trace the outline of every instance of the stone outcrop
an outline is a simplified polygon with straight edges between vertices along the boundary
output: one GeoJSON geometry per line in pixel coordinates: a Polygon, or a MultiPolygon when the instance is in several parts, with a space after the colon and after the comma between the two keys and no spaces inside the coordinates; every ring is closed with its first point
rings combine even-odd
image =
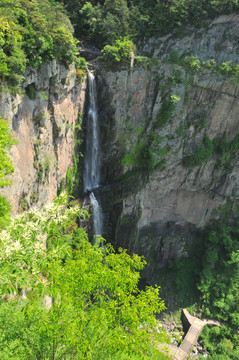
{"type": "Polygon", "coordinates": [[[86,81],[80,83],[76,76],[74,65],[68,69],[53,61],[43,64],[38,69],[28,69],[24,75],[25,80],[19,94],[12,94],[6,91],[0,94],[0,115],[11,123],[14,136],[18,142],[11,150],[11,154],[15,170],[12,179],[12,185],[2,190],[2,194],[6,195],[11,204],[14,213],[21,209],[25,209],[34,204],[38,206],[53,200],[62,181],[65,177],[68,168],[72,166],[74,147],[74,129],[79,117],[79,113],[83,112],[85,97],[86,81]]]}
{"type": "Polygon", "coordinates": [[[239,47],[238,38],[239,20],[238,16],[223,16],[210,23],[206,29],[189,28],[179,33],[171,34],[163,38],[154,38],[141,43],[138,47],[143,55],[156,58],[158,63],[137,67],[137,60],[134,69],[126,69],[119,71],[110,71],[104,68],[99,75],[102,135],[104,164],[102,170],[103,177],[102,196],[102,203],[106,217],[106,238],[112,239],[117,246],[124,246],[145,255],[151,269],[157,270],[167,265],[169,259],[184,256],[187,252],[187,248],[192,245],[195,232],[200,231],[210,220],[214,210],[230,201],[235,204],[239,197],[239,165],[236,153],[219,155],[212,151],[211,156],[195,166],[187,166],[184,159],[195,154],[198,148],[202,147],[206,135],[210,142],[225,135],[228,143],[234,140],[239,131],[238,115],[239,111],[239,79],[235,66],[238,60],[239,47]],[[235,68],[234,73],[218,67],[222,63],[235,68]],[[194,60],[199,63],[199,68],[195,65],[194,60]]]}

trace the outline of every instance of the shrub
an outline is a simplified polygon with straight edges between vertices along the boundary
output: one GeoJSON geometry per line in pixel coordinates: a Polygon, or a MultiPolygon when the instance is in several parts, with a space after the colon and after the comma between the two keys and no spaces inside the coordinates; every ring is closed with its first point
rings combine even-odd
{"type": "Polygon", "coordinates": [[[122,39],[124,40],[116,40],[114,45],[107,45],[103,48],[101,57],[101,61],[107,65],[109,66],[121,63],[122,64],[126,64],[129,62],[130,58],[134,56],[135,46],[132,41],[127,38],[122,39]]]}
{"type": "Polygon", "coordinates": [[[171,117],[171,116],[175,109],[176,108],[175,103],[177,103],[178,102],[180,98],[176,95],[171,95],[171,97],[169,99],[165,98],[163,99],[161,108],[158,114],[157,118],[157,122],[159,126],[163,126],[167,124],[171,117]]]}
{"type": "Polygon", "coordinates": [[[204,135],[202,145],[198,146],[192,155],[188,156],[185,157],[183,161],[186,166],[191,167],[200,165],[208,161],[212,157],[214,153],[214,149],[213,144],[209,137],[206,135],[204,135]]]}
{"type": "Polygon", "coordinates": [[[180,57],[181,57],[180,53],[176,50],[172,50],[174,51],[171,51],[169,59],[170,62],[175,63],[179,63],[180,61],[180,57]]]}
{"type": "Polygon", "coordinates": [[[141,141],[135,146],[133,148],[129,153],[125,154],[123,161],[123,165],[126,166],[133,166],[148,172],[154,168],[156,164],[156,160],[153,151],[148,144],[145,144],[145,143],[141,141]]]}

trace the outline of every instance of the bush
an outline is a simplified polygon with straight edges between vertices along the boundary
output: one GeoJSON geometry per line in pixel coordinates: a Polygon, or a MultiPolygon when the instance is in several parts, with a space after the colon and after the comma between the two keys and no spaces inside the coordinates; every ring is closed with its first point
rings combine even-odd
{"type": "Polygon", "coordinates": [[[130,59],[130,58],[134,56],[135,46],[132,41],[127,38],[122,39],[124,40],[116,40],[115,44],[112,47],[111,45],[107,45],[103,48],[101,57],[101,61],[108,66],[111,66],[117,64],[128,64],[130,59]]]}
{"type": "Polygon", "coordinates": [[[204,135],[202,145],[198,146],[192,155],[188,156],[186,156],[183,160],[184,165],[191,167],[200,165],[210,160],[214,153],[214,148],[213,143],[207,135],[204,135]]]}
{"type": "Polygon", "coordinates": [[[170,95],[172,96],[168,99],[165,97],[162,102],[162,105],[158,114],[157,119],[157,123],[159,126],[163,126],[167,124],[171,117],[173,112],[175,111],[176,105],[175,105],[179,100],[180,98],[176,95],[170,95]]]}
{"type": "Polygon", "coordinates": [[[127,167],[128,166],[132,166],[137,167],[137,168],[147,172],[151,170],[155,167],[156,163],[155,155],[154,155],[153,151],[149,146],[149,145],[141,141],[136,145],[133,148],[129,153],[125,154],[123,161],[123,165],[127,167]]]}

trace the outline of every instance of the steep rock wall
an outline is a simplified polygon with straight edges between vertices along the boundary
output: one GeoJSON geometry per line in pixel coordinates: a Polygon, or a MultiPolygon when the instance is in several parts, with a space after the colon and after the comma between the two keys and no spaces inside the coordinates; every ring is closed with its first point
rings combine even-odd
{"type": "Polygon", "coordinates": [[[0,192],[6,195],[11,204],[14,213],[21,209],[25,209],[34,204],[38,206],[50,201],[55,197],[62,180],[65,178],[67,170],[72,164],[74,149],[74,131],[75,125],[78,121],[79,113],[83,111],[84,106],[86,85],[85,81],[80,83],[76,76],[74,65],[67,69],[54,61],[43,64],[38,69],[28,69],[24,75],[25,80],[20,94],[0,93],[0,115],[11,123],[14,136],[18,142],[11,150],[11,154],[15,170],[12,176],[12,184],[0,192]]]}
{"type": "Polygon", "coordinates": [[[139,45],[142,54],[158,59],[158,65],[151,64],[118,71],[102,70],[98,80],[101,85],[101,119],[104,147],[103,186],[101,190],[103,197],[103,206],[106,216],[106,237],[114,239],[116,245],[126,246],[131,250],[145,255],[151,269],[158,269],[166,266],[169,259],[185,255],[188,247],[192,245],[194,234],[208,224],[214,210],[230,200],[233,206],[238,201],[239,193],[238,140],[236,136],[239,132],[239,75],[237,66],[239,50],[238,34],[239,26],[239,15],[221,17],[210,23],[206,29],[189,28],[162,38],[155,38],[139,45]]]}

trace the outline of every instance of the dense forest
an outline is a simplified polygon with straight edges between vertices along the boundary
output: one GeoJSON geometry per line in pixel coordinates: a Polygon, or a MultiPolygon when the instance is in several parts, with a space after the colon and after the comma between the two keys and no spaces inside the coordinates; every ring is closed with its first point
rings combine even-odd
{"type": "Polygon", "coordinates": [[[199,26],[209,19],[221,14],[225,14],[237,11],[239,6],[237,0],[211,0],[207,1],[193,0],[150,0],[146,3],[142,0],[110,0],[96,1],[58,0],[66,7],[75,30],[75,35],[79,38],[83,38],[96,44],[101,47],[108,44],[112,46],[117,38],[129,36],[133,39],[144,36],[152,36],[156,34],[164,35],[177,28],[182,28],[188,24],[199,26]]]}
{"type": "MultiPolygon", "coordinates": [[[[1,244],[0,307],[0,349],[1,359],[40,359],[166,359],[168,355],[160,354],[156,344],[170,341],[155,317],[166,308],[159,296],[159,287],[148,287],[139,291],[140,273],[146,262],[137,255],[129,256],[122,248],[117,254],[109,244],[102,248],[99,244],[91,245],[86,232],[79,226],[79,219],[89,215],[63,194],[52,204],[40,209],[20,214],[13,219],[10,214],[11,208],[5,197],[0,194],[0,240],[1,244]]],[[[54,59],[66,66],[75,62],[78,69],[85,67],[85,61],[79,57],[77,46],[78,41],[95,45],[102,50],[102,61],[108,64],[128,61],[140,37],[149,37],[157,34],[164,35],[176,29],[183,34],[185,26],[206,26],[209,20],[221,14],[228,14],[239,10],[238,0],[148,0],[113,0],[95,1],[73,0],[0,0],[0,71],[1,87],[15,93],[21,91],[26,67],[38,67],[41,63],[54,59]]],[[[205,328],[202,335],[204,345],[210,352],[207,360],[239,360],[239,242],[238,209],[220,208],[209,226],[195,240],[197,247],[187,259],[171,261],[166,278],[171,281],[184,305],[195,303],[193,309],[204,317],[216,318],[222,322],[222,328],[205,328]],[[188,283],[191,289],[188,293],[188,283]]],[[[0,187],[6,187],[10,181],[10,176],[14,169],[9,156],[9,150],[15,142],[7,123],[0,117],[0,187]]]]}
{"type": "Polygon", "coordinates": [[[13,1],[9,0],[2,0],[0,6],[0,79],[7,80],[10,85],[17,85],[23,80],[22,76],[28,66],[36,67],[42,63],[56,57],[59,62],[68,65],[74,61],[77,50],[76,45],[77,41],[73,36],[73,28],[70,21],[61,5],[45,0],[34,1],[26,0],[13,1]]]}
{"type": "Polygon", "coordinates": [[[37,0],[33,1],[27,0],[2,0],[0,6],[0,42],[1,46],[0,61],[0,79],[7,79],[10,85],[16,85],[23,81],[22,77],[27,65],[36,67],[43,62],[55,58],[62,63],[68,65],[76,60],[77,48],[77,39],[92,43],[100,48],[107,46],[106,51],[114,59],[120,60],[130,56],[133,46],[128,41],[136,42],[140,37],[151,36],[158,34],[164,35],[177,28],[183,32],[184,26],[189,24],[198,26],[205,25],[208,20],[220,14],[226,14],[237,11],[239,7],[237,0],[212,0],[208,1],[192,0],[165,0],[149,1],[146,6],[144,1],[109,0],[103,1],[53,0],[37,0]],[[119,41],[124,43],[119,50],[119,41]]]}

